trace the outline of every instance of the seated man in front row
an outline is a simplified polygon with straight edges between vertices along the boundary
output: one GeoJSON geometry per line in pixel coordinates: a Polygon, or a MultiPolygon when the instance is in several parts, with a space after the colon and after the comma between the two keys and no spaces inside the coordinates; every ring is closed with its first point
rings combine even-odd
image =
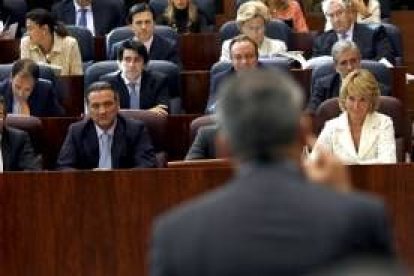
{"type": "Polygon", "coordinates": [[[33,61],[29,59],[20,59],[13,63],[11,74],[11,78],[7,79],[0,83],[0,95],[4,96],[8,113],[10,113],[27,116],[48,117],[61,116],[65,113],[63,109],[58,103],[52,83],[48,80],[39,78],[40,70],[38,65],[33,61]]]}
{"type": "Polygon", "coordinates": [[[118,114],[119,108],[119,96],[109,83],[101,81],[93,83],[88,89],[86,98],[89,111],[90,118],[72,124],[69,128],[68,133],[60,152],[57,162],[58,169],[95,169],[130,168],[142,168],[155,167],[155,159],[154,150],[149,135],[145,126],[141,121],[126,118],[118,114]]]}
{"type": "Polygon", "coordinates": [[[109,82],[115,90],[119,93],[120,109],[146,109],[164,117],[168,114],[168,105],[169,99],[168,82],[167,78],[164,74],[144,69],[149,60],[147,51],[143,43],[133,40],[125,40],[120,45],[117,55],[120,70],[116,72],[111,73],[101,76],[100,80],[109,82]]]}
{"type": "Polygon", "coordinates": [[[37,170],[41,170],[40,158],[38,158],[35,154],[30,141],[29,135],[23,131],[6,126],[5,120],[7,115],[6,104],[4,97],[0,95],[0,139],[1,143],[0,152],[0,171],[14,171],[37,170]]]}
{"type": "MultiPolygon", "coordinates": [[[[338,97],[342,81],[348,74],[356,69],[361,68],[361,56],[359,48],[354,42],[345,40],[340,40],[333,45],[331,54],[334,62],[335,72],[316,79],[313,85],[309,101],[306,110],[307,113],[314,113],[322,102],[333,97],[338,97]]],[[[392,94],[389,86],[380,83],[380,87],[381,95],[388,96],[392,94]]],[[[378,80],[379,83],[382,80],[378,80]]]]}

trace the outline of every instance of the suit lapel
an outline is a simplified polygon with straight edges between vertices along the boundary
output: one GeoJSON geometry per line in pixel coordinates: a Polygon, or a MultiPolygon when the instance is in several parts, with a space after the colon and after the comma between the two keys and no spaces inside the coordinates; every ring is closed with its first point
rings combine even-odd
{"type": "Polygon", "coordinates": [[[375,142],[378,138],[378,135],[380,135],[378,127],[378,123],[375,119],[373,114],[368,114],[363,124],[363,125],[360,138],[360,143],[359,147],[358,156],[361,158],[365,156],[370,150],[375,143],[375,142]]]}
{"type": "Polygon", "coordinates": [[[62,21],[66,22],[69,22],[69,25],[76,25],[76,14],[77,12],[74,5],[72,1],[68,1],[63,7],[64,11],[61,13],[64,14],[65,19],[62,21]]]}
{"type": "Polygon", "coordinates": [[[119,93],[120,99],[120,104],[121,108],[130,108],[130,98],[128,89],[124,81],[121,76],[121,72],[119,71],[116,75],[115,82],[116,80],[116,87],[119,87],[120,89],[119,93]]]}
{"type": "Polygon", "coordinates": [[[8,113],[12,113],[13,111],[13,97],[11,81],[8,81],[6,88],[5,94],[5,98],[7,107],[7,111],[8,113]]]}
{"type": "Polygon", "coordinates": [[[147,71],[143,70],[141,79],[140,92],[139,90],[140,100],[140,108],[142,109],[146,109],[147,107],[146,103],[150,102],[148,98],[150,96],[147,94],[152,92],[155,93],[155,91],[152,91],[150,81],[149,76],[147,71]]]}
{"type": "Polygon", "coordinates": [[[89,119],[87,127],[85,127],[85,130],[83,142],[83,148],[87,157],[87,160],[91,160],[93,164],[94,167],[97,167],[99,158],[99,143],[95,126],[93,122],[89,119]]]}
{"type": "Polygon", "coordinates": [[[114,131],[114,135],[113,137],[111,151],[112,163],[112,167],[115,168],[120,168],[120,162],[122,153],[125,152],[126,144],[125,135],[125,126],[123,120],[118,115],[117,120],[117,124],[114,131]]]}
{"type": "Polygon", "coordinates": [[[342,135],[337,136],[342,138],[341,139],[337,141],[345,151],[346,152],[355,157],[357,156],[357,154],[354,143],[352,137],[348,120],[348,116],[346,112],[343,112],[340,116],[340,118],[338,122],[338,130],[344,133],[342,135]]]}
{"type": "Polygon", "coordinates": [[[10,170],[10,146],[7,145],[9,137],[8,136],[7,129],[4,128],[3,131],[3,135],[1,143],[2,155],[3,167],[3,171],[7,171],[10,170]]]}

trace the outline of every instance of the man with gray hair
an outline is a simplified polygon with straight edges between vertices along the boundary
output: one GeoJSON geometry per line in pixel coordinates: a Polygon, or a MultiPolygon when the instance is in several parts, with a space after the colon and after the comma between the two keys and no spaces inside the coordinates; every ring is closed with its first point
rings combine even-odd
{"type": "Polygon", "coordinates": [[[298,165],[297,153],[299,148],[299,126],[302,103],[302,91],[287,74],[282,72],[253,70],[247,73],[236,74],[220,87],[217,115],[223,138],[228,143],[239,170],[231,181],[224,186],[173,211],[157,220],[154,229],[150,259],[152,276],[170,275],[185,276],[202,275],[206,276],[283,275],[302,275],[343,258],[366,252],[389,256],[393,255],[388,226],[382,202],[364,195],[349,192],[345,169],[335,158],[323,152],[317,162],[306,163],[303,173],[298,165]],[[328,183],[336,184],[340,192],[333,189],[328,183]],[[328,186],[316,185],[323,182],[328,186]]]}
{"type": "MultiPolygon", "coordinates": [[[[312,85],[310,98],[306,110],[309,113],[314,113],[321,103],[326,100],[334,97],[338,97],[341,84],[343,79],[352,71],[361,67],[361,56],[359,48],[354,42],[346,40],[339,40],[332,46],[332,55],[334,63],[335,72],[326,75],[316,79],[312,85]]],[[[390,87],[384,84],[380,84],[381,95],[391,95],[390,87]]]]}
{"type": "Polygon", "coordinates": [[[374,25],[356,23],[355,21],[356,15],[353,7],[351,1],[343,0],[324,0],[322,3],[323,12],[330,21],[332,25],[332,29],[320,34],[315,40],[313,46],[313,57],[330,55],[333,44],[339,40],[343,40],[354,41],[360,50],[362,59],[379,60],[382,58],[386,58],[389,62],[394,63],[395,59],[395,54],[392,49],[390,41],[386,33],[385,28],[381,25],[374,26],[374,25]]]}

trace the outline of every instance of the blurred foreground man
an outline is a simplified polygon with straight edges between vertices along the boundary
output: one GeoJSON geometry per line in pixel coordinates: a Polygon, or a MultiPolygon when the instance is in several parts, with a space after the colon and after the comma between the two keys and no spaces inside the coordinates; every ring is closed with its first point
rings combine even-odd
{"type": "Polygon", "coordinates": [[[300,118],[302,103],[302,92],[289,76],[282,72],[254,71],[236,74],[220,88],[217,113],[220,130],[232,153],[239,170],[230,182],[218,189],[186,204],[159,218],[155,224],[151,248],[151,275],[207,276],[280,275],[304,275],[348,257],[369,254],[389,257],[393,255],[390,234],[383,203],[372,197],[358,193],[351,193],[348,177],[344,167],[333,157],[324,152],[316,162],[307,162],[300,168],[296,156],[301,144],[298,140],[300,118]]]}

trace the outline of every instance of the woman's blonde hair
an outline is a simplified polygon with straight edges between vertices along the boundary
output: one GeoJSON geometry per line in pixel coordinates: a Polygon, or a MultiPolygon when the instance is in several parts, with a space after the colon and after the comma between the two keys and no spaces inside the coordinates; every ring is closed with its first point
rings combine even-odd
{"type": "Polygon", "coordinates": [[[270,17],[268,8],[263,2],[259,0],[254,0],[256,1],[249,1],[244,3],[238,8],[237,13],[236,22],[238,23],[239,27],[244,23],[247,21],[257,17],[262,17],[265,22],[269,21],[270,17]]]}
{"type": "MultiPolygon", "coordinates": [[[[172,0],[168,0],[168,4],[165,10],[165,11],[164,15],[167,20],[169,25],[173,25],[176,23],[175,20],[174,11],[175,13],[174,5],[172,0]]],[[[191,1],[193,0],[188,0],[188,15],[189,25],[190,25],[197,21],[198,13],[198,9],[196,5],[191,1]]]]}
{"type": "Polygon", "coordinates": [[[379,102],[380,93],[379,86],[378,82],[373,74],[369,71],[365,69],[356,69],[348,74],[343,81],[340,89],[339,100],[339,105],[342,110],[345,111],[345,103],[346,99],[350,94],[353,95],[366,98],[370,102],[369,112],[372,113],[378,108],[379,102]]]}

